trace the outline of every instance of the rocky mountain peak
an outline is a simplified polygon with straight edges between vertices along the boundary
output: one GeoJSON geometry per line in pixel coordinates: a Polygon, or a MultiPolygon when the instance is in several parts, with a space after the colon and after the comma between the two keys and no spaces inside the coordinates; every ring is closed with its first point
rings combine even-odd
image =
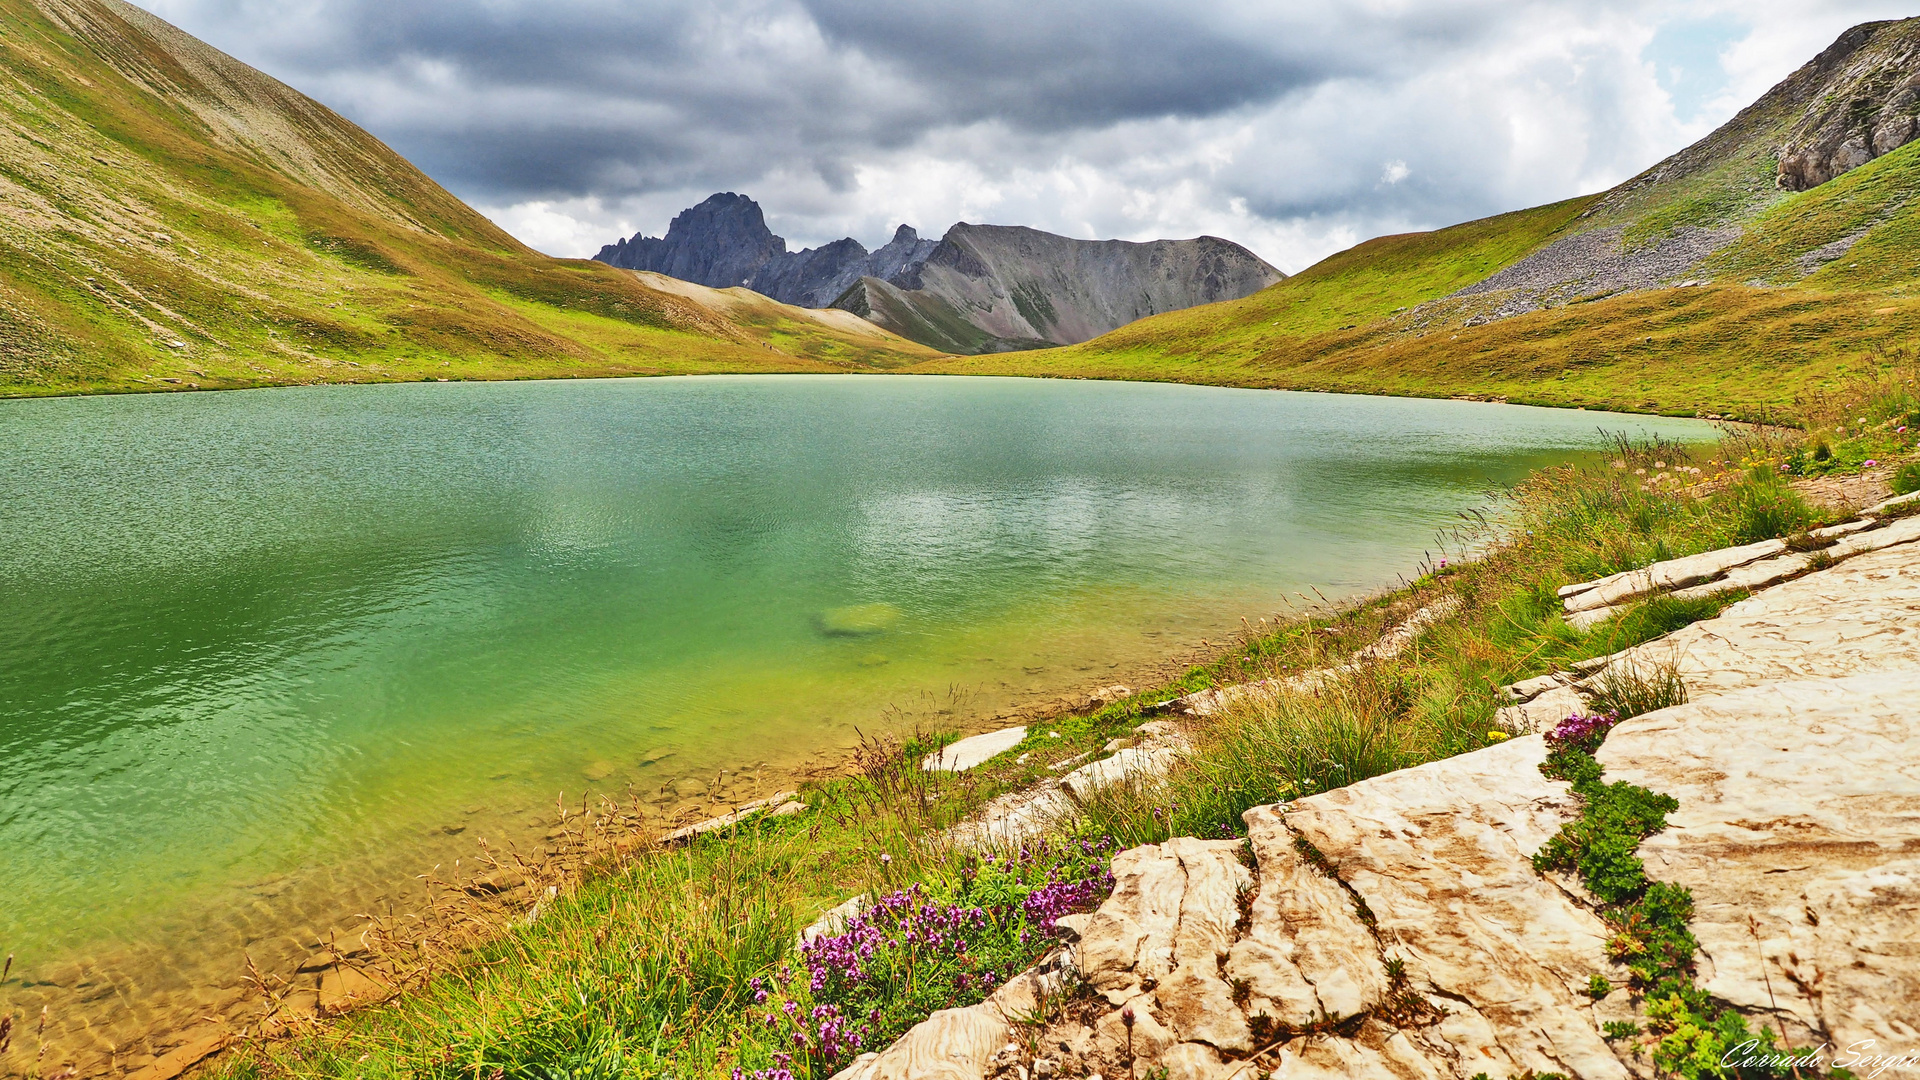
{"type": "Polygon", "coordinates": [[[760,206],[748,196],[723,191],[680,213],[671,222],[664,239],[641,235],[604,247],[595,259],[625,268],[652,271],[715,288],[745,285],[772,258],[787,254],[785,240],[769,231],[760,206]]]}
{"type": "Polygon", "coordinates": [[[674,218],[664,239],[638,236],[604,247],[596,258],[616,266],[659,273],[716,288],[744,286],[776,300],[805,307],[845,309],[921,343],[961,353],[1026,348],[1081,341],[1149,314],[1248,295],[1285,276],[1241,246],[1213,237],[1144,243],[1076,240],[1027,227],[955,223],[939,241],[924,239],[912,225],[900,224],[887,244],[871,252],[851,237],[792,253],[767,227],[759,205],[744,195],[720,192],[674,218]]]}

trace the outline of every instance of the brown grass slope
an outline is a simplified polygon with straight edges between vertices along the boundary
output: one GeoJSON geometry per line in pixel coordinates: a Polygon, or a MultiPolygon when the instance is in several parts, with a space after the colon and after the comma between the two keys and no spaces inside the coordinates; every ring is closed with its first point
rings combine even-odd
{"type": "Polygon", "coordinates": [[[1079,346],[1039,352],[939,360],[918,370],[1156,380],[1430,396],[1479,396],[1542,404],[1758,418],[1777,415],[1802,396],[1913,347],[1920,338],[1920,209],[1910,204],[1920,185],[1920,142],[1910,141],[1920,130],[1920,18],[1858,26],[1713,134],[1608,192],[1425,233],[1378,238],[1338,254],[1249,298],[1144,319],[1079,346]],[[1461,292],[1503,271],[1527,267],[1557,287],[1461,292]],[[1594,241],[1602,233],[1610,268],[1596,275],[1566,252],[1594,241]],[[1672,261],[1679,239],[1694,244],[1703,256],[1672,261]],[[1847,171],[1800,191],[1801,183],[1844,165],[1847,171]]]}
{"type": "Polygon", "coordinates": [[[327,108],[121,0],[0,0],[0,395],[401,379],[566,377],[717,371],[836,371],[897,367],[935,354],[892,335],[786,305],[740,307],[712,293],[662,292],[629,273],[583,260],[554,260],[527,249],[369,135],[327,108]]]}

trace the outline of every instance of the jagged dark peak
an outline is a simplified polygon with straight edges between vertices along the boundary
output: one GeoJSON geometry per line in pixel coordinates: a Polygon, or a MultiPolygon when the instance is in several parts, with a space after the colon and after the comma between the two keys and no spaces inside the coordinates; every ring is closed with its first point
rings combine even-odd
{"type": "Polygon", "coordinates": [[[774,256],[766,261],[747,282],[749,288],[782,302],[808,307],[825,307],[859,277],[868,255],[864,246],[852,238],[844,238],[822,246],[774,256]]]}
{"type": "Polygon", "coordinates": [[[892,281],[911,275],[932,253],[938,246],[938,241],[921,239],[913,227],[903,224],[897,228],[891,241],[870,255],[861,275],[892,281]]]}
{"type": "Polygon", "coordinates": [[[613,265],[654,272],[716,288],[745,285],[773,257],[786,254],[785,240],[769,231],[760,206],[748,196],[723,191],[680,213],[672,221],[665,237],[656,239],[640,235],[603,248],[597,259],[613,265]]]}
{"type": "Polygon", "coordinates": [[[1146,315],[1222,300],[1237,299],[1282,280],[1285,275],[1243,247],[1215,237],[1141,242],[1079,240],[1023,226],[983,225],[957,222],[920,261],[889,278],[869,274],[835,299],[835,304],[910,338],[948,351],[975,353],[1081,342],[1146,315]]]}

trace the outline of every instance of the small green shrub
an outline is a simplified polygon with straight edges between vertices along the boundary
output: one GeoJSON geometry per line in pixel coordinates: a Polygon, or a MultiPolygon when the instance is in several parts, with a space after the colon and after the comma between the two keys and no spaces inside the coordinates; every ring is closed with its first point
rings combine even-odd
{"type": "Polygon", "coordinates": [[[1609,1041],[1636,1038],[1641,1034],[1641,1028],[1637,1023],[1630,1021],[1608,1021],[1602,1026],[1603,1036],[1609,1041]]]}
{"type": "Polygon", "coordinates": [[[1731,544],[1745,544],[1804,532],[1819,522],[1819,515],[1794,491],[1775,476],[1763,480],[1750,478],[1732,491],[1734,517],[1731,544]]]}

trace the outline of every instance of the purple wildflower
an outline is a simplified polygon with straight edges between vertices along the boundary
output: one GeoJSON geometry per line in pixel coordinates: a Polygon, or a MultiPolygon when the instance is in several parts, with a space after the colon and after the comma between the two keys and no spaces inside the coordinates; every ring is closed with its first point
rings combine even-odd
{"type": "Polygon", "coordinates": [[[1585,715],[1575,714],[1560,722],[1545,738],[1551,752],[1575,750],[1590,754],[1598,750],[1611,728],[1620,721],[1613,714],[1599,714],[1585,715]]]}

